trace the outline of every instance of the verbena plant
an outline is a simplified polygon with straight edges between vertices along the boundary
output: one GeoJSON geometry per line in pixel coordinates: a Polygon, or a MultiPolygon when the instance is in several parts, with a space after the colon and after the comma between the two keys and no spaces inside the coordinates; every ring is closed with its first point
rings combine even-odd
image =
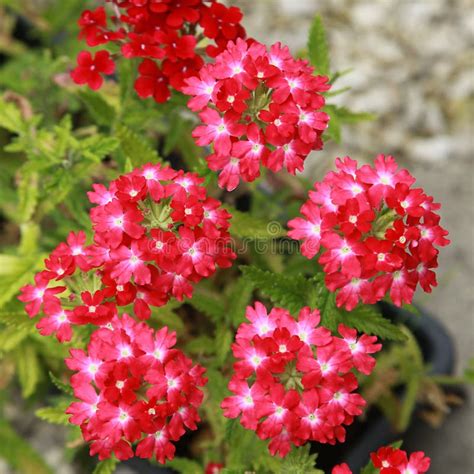
{"type": "MultiPolygon", "coordinates": [[[[341,72],[331,71],[326,35],[320,17],[314,18],[306,50],[296,60],[282,44],[267,46],[245,36],[240,9],[209,1],[114,1],[81,13],[83,2],[72,0],[55,7],[54,2],[39,14],[15,2],[4,2],[8,59],[0,70],[0,85],[6,90],[0,100],[2,254],[0,258],[0,339],[3,405],[16,393],[18,381],[23,396],[41,419],[68,427],[68,456],[91,468],[83,454],[100,457],[94,473],[112,473],[118,462],[137,455],[184,473],[285,472],[298,473],[321,472],[314,463],[322,445],[345,442],[345,429],[370,406],[377,406],[401,434],[407,429],[417,401],[435,393],[431,417],[437,418],[447,403],[423,359],[418,343],[408,328],[383,316],[375,303],[386,300],[416,311],[410,304],[417,286],[428,292],[435,286],[438,249],[449,243],[436,211],[440,208],[391,157],[378,156],[373,164],[361,165],[347,157],[336,161],[337,170],[315,181],[303,171],[305,164],[321,155],[325,141],[341,139],[342,126],[374,117],[331,104],[341,72]],[[18,13],[27,29],[23,39],[34,46],[28,52],[12,31],[18,13]],[[93,50],[79,52],[75,67],[69,58],[78,50],[76,18],[80,37],[93,50]]],[[[21,472],[41,473],[53,471],[1,416],[0,455],[21,472]]],[[[364,473],[426,472],[430,463],[423,453],[406,454],[398,444],[374,452],[364,473]]],[[[348,465],[339,465],[332,473],[350,473],[348,465]]]]}

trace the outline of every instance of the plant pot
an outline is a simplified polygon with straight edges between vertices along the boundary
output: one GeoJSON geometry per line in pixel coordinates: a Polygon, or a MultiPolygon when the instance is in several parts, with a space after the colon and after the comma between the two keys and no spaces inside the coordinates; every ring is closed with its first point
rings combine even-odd
{"type": "MultiPolygon", "coordinates": [[[[370,410],[364,422],[357,420],[347,428],[346,443],[338,444],[334,446],[315,444],[315,451],[319,453],[318,458],[318,467],[329,472],[334,465],[344,462],[348,464],[354,472],[358,472],[369,461],[369,453],[375,451],[380,447],[402,438],[404,433],[395,433],[387,419],[375,408],[370,410]]],[[[423,308],[418,308],[420,314],[416,315],[382,301],[379,305],[384,316],[396,322],[402,323],[410,329],[417,340],[421,350],[425,364],[430,367],[429,373],[435,375],[451,375],[454,369],[455,361],[455,348],[453,340],[441,322],[428,314],[423,308]]],[[[423,422],[413,417],[412,426],[423,422]]]]}

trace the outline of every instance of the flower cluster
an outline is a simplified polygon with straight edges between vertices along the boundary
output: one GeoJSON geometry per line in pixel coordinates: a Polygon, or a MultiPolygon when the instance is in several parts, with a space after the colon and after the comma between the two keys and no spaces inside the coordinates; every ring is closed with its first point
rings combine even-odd
{"type": "Polygon", "coordinates": [[[217,265],[223,268],[230,266],[236,255],[230,247],[229,222],[230,214],[220,206],[220,202],[207,196],[201,178],[192,173],[177,172],[170,168],[147,164],[111,182],[108,188],[96,183],[88,194],[91,203],[97,204],[90,213],[94,234],[92,245],[86,246],[85,232],[70,233],[66,243],[61,243],[45,261],[46,269],[35,276],[35,284],[23,286],[19,299],[26,303],[26,310],[31,318],[42,310],[46,315],[37,325],[43,335],[56,334],[60,341],[70,341],[72,333],[71,324],[91,324],[102,325],[112,320],[117,313],[117,306],[127,306],[133,304],[134,312],[139,319],[149,319],[151,307],[165,305],[172,296],[181,301],[184,296],[191,297],[194,283],[213,274],[217,265]],[[77,269],[81,270],[80,275],[74,275],[77,269]]]}
{"type": "MultiPolygon", "coordinates": [[[[90,48],[110,43],[119,48],[120,55],[127,59],[138,58],[142,61],[138,68],[139,76],[135,82],[135,90],[141,98],[152,97],[158,102],[165,102],[170,96],[170,87],[180,91],[184,84],[185,79],[197,75],[204,62],[202,56],[204,52],[212,58],[224,49],[228,41],[245,37],[245,31],[240,24],[242,17],[240,9],[234,6],[228,7],[214,0],[111,0],[109,13],[104,6],[83,12],[79,20],[80,36],[90,48]],[[204,39],[212,41],[200,52],[199,42],[204,39]]],[[[114,72],[114,64],[108,52],[101,49],[93,58],[88,51],[82,51],[78,57],[78,64],[71,74],[74,81],[79,84],[87,84],[93,89],[99,89],[103,82],[102,74],[110,74],[114,72]]]]}
{"type": "Polygon", "coordinates": [[[116,317],[109,323],[92,334],[86,351],[71,348],[70,358],[66,359],[67,366],[75,372],[70,379],[76,399],[65,412],[71,415],[70,422],[81,427],[84,439],[90,443],[90,455],[98,454],[100,460],[111,457],[112,452],[120,461],[134,456],[133,444],[137,443],[134,455],[143,458],[154,458],[161,463],[173,458],[175,450],[173,443],[182,437],[186,429],[195,430],[200,419],[197,410],[203,399],[203,393],[198,387],[205,385],[204,368],[194,364],[179,349],[172,349],[176,342],[176,334],[165,327],[156,332],[143,322],[137,322],[125,313],[121,318],[116,317]]]}
{"type": "Polygon", "coordinates": [[[234,374],[228,386],[233,395],[225,399],[221,404],[225,417],[234,418],[240,416],[240,422],[246,429],[255,430],[260,439],[270,439],[269,448],[271,455],[286,456],[292,445],[301,446],[309,440],[332,444],[345,439],[345,425],[351,424],[355,416],[360,415],[365,402],[359,394],[353,392],[359,387],[353,369],[369,375],[375,366],[375,359],[369,355],[382,349],[375,336],[362,335],[359,339],[355,330],[339,325],[340,337],[334,336],[325,327],[318,327],[320,320],[319,311],[305,307],[300,311],[298,320],[294,319],[286,309],[274,308],[269,313],[261,303],[256,302],[255,307],[247,307],[246,316],[250,323],[244,323],[239,328],[232,349],[237,361],[234,365],[234,374]]]}
{"type": "Polygon", "coordinates": [[[187,79],[188,86],[183,88],[184,92],[192,96],[188,104],[191,110],[198,112],[203,123],[192,132],[198,145],[213,145],[213,153],[207,158],[211,170],[219,171],[219,185],[229,191],[236,189],[240,179],[250,182],[259,177],[261,164],[273,171],[278,171],[284,167],[292,174],[303,169],[304,160],[311,150],[322,149],[321,133],[327,128],[329,116],[321,110],[325,102],[321,92],[326,91],[330,88],[327,77],[313,75],[314,70],[307,61],[294,59],[287,48],[276,42],[268,51],[266,46],[253,40],[246,41],[239,39],[235,42],[229,42],[227,49],[216,57],[214,63],[203,66],[197,76],[187,79]]]}
{"type": "MultiPolygon", "coordinates": [[[[400,449],[388,446],[380,448],[376,453],[371,453],[371,459],[373,466],[378,474],[422,474],[428,471],[430,464],[430,458],[425,456],[422,451],[412,453],[409,457],[406,452],[400,449]]],[[[332,474],[352,474],[352,471],[346,463],[333,467],[332,474]]]]}
{"type": "Polygon", "coordinates": [[[288,236],[303,241],[301,252],[309,259],[320,253],[319,260],[326,274],[326,284],[330,291],[337,292],[336,303],[351,311],[359,301],[370,304],[380,301],[388,293],[397,306],[411,302],[418,283],[426,293],[437,285],[434,269],[437,265],[438,247],[448,245],[447,231],[439,225],[440,217],[436,212],[441,206],[419,188],[412,188],[415,180],[407,170],[399,170],[393,157],[380,155],[376,158],[374,166],[366,165],[358,167],[358,163],[348,157],[336,160],[337,172],[329,172],[322,181],[315,184],[315,190],[310,192],[309,200],[301,207],[302,216],[288,222],[290,229],[288,236]]]}

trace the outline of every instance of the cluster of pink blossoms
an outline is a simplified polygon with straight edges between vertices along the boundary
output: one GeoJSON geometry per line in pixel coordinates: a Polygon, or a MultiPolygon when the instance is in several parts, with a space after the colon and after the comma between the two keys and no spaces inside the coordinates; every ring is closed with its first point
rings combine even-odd
{"type": "Polygon", "coordinates": [[[250,182],[259,177],[261,164],[273,171],[278,171],[284,167],[292,174],[303,169],[304,160],[311,150],[322,149],[321,135],[326,128],[329,118],[327,114],[321,111],[325,101],[321,93],[330,88],[327,77],[313,75],[314,70],[307,61],[294,59],[287,48],[276,42],[268,51],[266,46],[253,40],[246,41],[239,39],[235,43],[229,42],[227,49],[216,57],[214,63],[203,66],[198,76],[189,78],[183,91],[192,96],[188,104],[192,111],[201,111],[199,115],[204,125],[199,126],[192,132],[198,145],[213,145],[213,154],[208,157],[209,168],[219,172],[219,185],[229,191],[236,189],[240,179],[250,182]]]}
{"type": "Polygon", "coordinates": [[[94,234],[92,245],[86,246],[85,232],[70,233],[66,243],[61,243],[45,261],[46,269],[35,276],[35,284],[23,286],[19,299],[26,303],[26,310],[31,318],[43,310],[45,315],[37,325],[43,335],[56,334],[60,342],[70,340],[72,335],[71,325],[93,324],[102,326],[117,316],[117,306],[133,305],[134,314],[140,319],[148,319],[151,313],[150,306],[163,306],[172,297],[182,300],[184,296],[191,297],[194,283],[213,274],[217,265],[223,268],[229,267],[236,256],[230,247],[229,222],[231,215],[220,206],[220,202],[206,195],[203,179],[192,173],[177,172],[170,168],[148,164],[111,182],[108,188],[100,184],[93,185],[94,191],[87,193],[91,202],[98,205],[90,211],[94,234]],[[80,275],[74,275],[77,269],[81,270],[80,275]]]}
{"type": "Polygon", "coordinates": [[[380,155],[376,158],[374,166],[364,165],[359,168],[356,162],[348,157],[336,160],[337,172],[329,172],[322,181],[315,184],[315,190],[310,192],[309,199],[301,208],[302,216],[289,221],[289,236],[303,241],[301,252],[308,258],[312,258],[320,252],[319,260],[326,274],[326,284],[330,291],[337,291],[336,304],[351,310],[360,302],[371,304],[381,300],[388,293],[397,306],[411,302],[418,283],[426,293],[437,284],[434,270],[437,266],[438,247],[449,244],[448,232],[439,225],[440,217],[436,212],[441,206],[419,188],[412,188],[415,178],[406,170],[399,170],[393,157],[380,155]]]}
{"type": "MultiPolygon", "coordinates": [[[[388,446],[380,448],[376,453],[371,453],[371,460],[373,465],[377,470],[376,472],[380,474],[422,474],[428,471],[430,464],[430,458],[425,456],[422,451],[412,453],[409,457],[406,452],[400,449],[388,446]]],[[[346,463],[336,466],[332,470],[332,474],[352,474],[352,471],[346,463]]]]}
{"type": "Polygon", "coordinates": [[[174,457],[175,447],[172,442],[179,440],[187,429],[195,430],[200,419],[197,410],[203,399],[203,392],[198,388],[208,382],[203,376],[205,369],[192,363],[179,349],[172,349],[176,342],[176,334],[165,327],[156,332],[143,322],[138,322],[125,314],[120,318],[115,316],[105,327],[96,330],[91,336],[87,351],[71,349],[71,357],[66,360],[67,366],[75,372],[70,379],[77,401],[73,402],[65,412],[71,415],[70,422],[80,426],[84,439],[90,443],[90,455],[98,454],[100,460],[111,457],[112,452],[121,461],[134,456],[133,444],[137,443],[134,455],[143,458],[154,458],[161,463],[174,457]]]}
{"type": "Polygon", "coordinates": [[[260,439],[270,439],[269,450],[272,455],[278,454],[283,457],[291,450],[291,443],[299,447],[309,441],[334,444],[345,440],[345,425],[351,424],[355,416],[360,415],[366,402],[354,391],[359,387],[353,370],[369,375],[375,366],[375,359],[369,355],[382,349],[375,336],[362,335],[359,339],[356,331],[341,324],[338,329],[341,337],[331,335],[328,329],[318,326],[320,319],[319,311],[305,307],[300,311],[298,320],[294,319],[286,309],[273,308],[269,314],[261,303],[256,302],[255,307],[247,307],[246,316],[250,323],[244,323],[239,328],[232,349],[235,357],[234,372],[228,387],[234,395],[225,399],[221,406],[226,417],[233,418],[240,416],[240,422],[246,429],[255,430],[260,439]]]}
{"type": "MultiPolygon", "coordinates": [[[[245,31],[240,24],[242,17],[240,9],[234,6],[227,7],[215,0],[109,0],[110,14],[103,5],[93,10],[85,10],[79,19],[80,33],[79,38],[84,39],[89,47],[110,44],[119,48],[120,55],[127,59],[140,58],[141,62],[138,68],[139,76],[135,82],[135,90],[141,98],[152,97],[158,102],[165,102],[170,96],[170,87],[181,91],[187,78],[197,75],[204,62],[199,49],[199,42],[205,38],[212,41],[205,49],[206,55],[213,57],[223,50],[229,40],[245,37],[245,31]]],[[[108,51],[100,50],[93,56],[87,51],[82,51],[78,57],[78,65],[70,75],[77,84],[87,84],[93,89],[99,89],[103,82],[102,74],[110,74],[114,72],[115,66],[108,51]]]]}

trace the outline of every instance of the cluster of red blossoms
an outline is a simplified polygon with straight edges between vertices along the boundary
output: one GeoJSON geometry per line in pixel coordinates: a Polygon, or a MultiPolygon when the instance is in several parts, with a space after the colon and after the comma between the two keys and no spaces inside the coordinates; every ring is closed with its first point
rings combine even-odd
{"type": "Polygon", "coordinates": [[[90,455],[98,454],[100,460],[110,457],[112,453],[121,461],[135,456],[132,445],[136,443],[135,455],[142,458],[154,458],[161,463],[173,458],[175,450],[173,443],[182,437],[186,429],[195,430],[200,419],[197,410],[203,399],[203,392],[198,388],[208,382],[203,376],[205,369],[192,363],[179,349],[172,349],[176,342],[176,334],[165,327],[156,332],[143,322],[138,322],[125,314],[120,318],[115,316],[105,327],[96,330],[91,336],[87,351],[71,349],[71,357],[66,360],[67,366],[75,372],[70,379],[77,400],[71,404],[65,412],[71,415],[70,422],[80,426],[84,439],[90,443],[90,455]]]}
{"type": "Polygon", "coordinates": [[[240,178],[250,183],[259,176],[261,164],[273,171],[278,171],[284,167],[292,174],[303,169],[304,160],[311,150],[322,148],[321,134],[326,129],[329,118],[321,109],[324,105],[324,98],[320,93],[330,88],[327,77],[313,75],[314,70],[307,61],[294,59],[287,48],[276,42],[268,51],[266,46],[253,40],[229,42],[227,49],[216,57],[214,63],[203,66],[197,76],[187,79],[187,85],[182,91],[194,97],[187,104],[192,111],[200,111],[199,115],[204,125],[199,126],[192,132],[198,145],[213,145],[213,154],[208,157],[209,168],[219,172],[219,185],[229,191],[237,188],[240,178]]]}
{"type": "MultiPolygon", "coordinates": [[[[381,447],[377,452],[371,454],[371,460],[373,465],[377,470],[376,472],[380,474],[422,474],[428,471],[430,464],[430,458],[425,456],[421,451],[412,453],[409,457],[405,451],[394,447],[381,447]]],[[[346,463],[333,467],[332,474],[352,474],[352,471],[346,463]]]]}
{"type": "Polygon", "coordinates": [[[186,173],[157,165],[148,164],[111,182],[109,189],[100,184],[93,185],[94,191],[87,193],[91,202],[97,204],[90,213],[94,234],[92,245],[86,246],[85,232],[70,233],[66,243],[61,243],[45,261],[46,269],[36,275],[34,285],[23,286],[19,299],[26,303],[27,314],[32,318],[42,310],[46,314],[37,325],[43,335],[55,334],[61,342],[70,340],[72,335],[71,325],[95,324],[101,326],[111,321],[117,314],[117,306],[133,305],[134,314],[140,319],[148,319],[151,313],[150,306],[164,306],[172,296],[181,301],[184,296],[191,297],[194,283],[213,274],[217,265],[223,268],[229,267],[236,256],[230,247],[229,222],[231,215],[220,206],[220,202],[206,195],[203,179],[192,173],[186,173]],[[80,274],[74,275],[78,267],[80,274]],[[67,290],[63,297],[58,296],[67,290]]]}
{"type": "Polygon", "coordinates": [[[239,328],[232,349],[235,357],[234,374],[228,386],[234,395],[224,399],[221,406],[226,417],[233,418],[240,416],[240,422],[245,429],[255,430],[260,439],[270,439],[269,450],[272,455],[278,454],[283,457],[291,450],[291,444],[301,446],[309,440],[332,444],[345,439],[345,425],[351,424],[355,416],[360,415],[365,402],[361,396],[353,392],[359,387],[353,369],[367,375],[374,369],[375,359],[369,355],[382,349],[375,336],[362,335],[359,339],[356,331],[341,324],[338,329],[341,337],[332,336],[328,329],[318,326],[320,319],[319,311],[305,307],[300,311],[298,320],[294,319],[286,309],[273,308],[269,314],[261,303],[257,302],[254,307],[247,307],[246,316],[250,323],[244,323],[239,328]]]}
{"type": "Polygon", "coordinates": [[[419,188],[412,188],[415,178],[406,170],[399,170],[393,157],[380,155],[376,158],[374,166],[364,165],[359,168],[356,162],[348,157],[336,160],[337,172],[329,172],[321,182],[315,184],[315,191],[310,191],[309,200],[300,208],[304,218],[297,217],[289,222],[289,236],[303,241],[301,252],[308,258],[312,258],[320,252],[319,260],[326,274],[326,284],[330,291],[337,291],[336,304],[352,310],[360,301],[370,304],[380,301],[388,293],[397,306],[411,302],[418,283],[426,293],[437,284],[434,270],[437,266],[438,247],[449,244],[448,232],[439,225],[440,217],[436,212],[441,206],[419,188]]]}
{"type": "MultiPolygon", "coordinates": [[[[240,24],[242,17],[240,9],[234,6],[227,7],[215,0],[107,0],[111,4],[109,14],[104,6],[84,11],[79,19],[80,37],[91,47],[108,44],[119,48],[120,54],[127,59],[140,58],[141,62],[138,68],[139,76],[135,83],[135,90],[141,98],[152,97],[158,102],[165,102],[170,96],[170,87],[180,91],[184,85],[185,79],[197,75],[204,62],[202,56],[204,52],[212,58],[223,51],[228,41],[245,37],[245,31],[240,24]],[[199,42],[205,38],[213,42],[199,52],[199,42]]],[[[110,74],[114,72],[114,64],[108,51],[100,50],[93,56],[87,51],[82,51],[78,57],[78,64],[71,74],[74,81],[79,84],[87,84],[93,89],[99,89],[103,82],[102,74],[110,74]]]]}

